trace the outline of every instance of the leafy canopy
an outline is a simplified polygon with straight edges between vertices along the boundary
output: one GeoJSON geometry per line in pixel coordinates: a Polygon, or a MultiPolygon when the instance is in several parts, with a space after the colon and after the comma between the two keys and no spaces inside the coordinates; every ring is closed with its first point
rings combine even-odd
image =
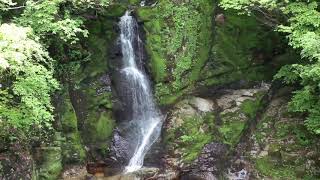
{"type": "Polygon", "coordinates": [[[84,21],[80,18],[71,18],[69,11],[65,11],[64,14],[60,14],[60,5],[66,1],[63,0],[47,0],[39,2],[31,1],[26,2],[27,5],[21,16],[15,20],[19,24],[23,26],[27,26],[31,27],[38,36],[44,40],[50,35],[60,39],[71,44],[75,43],[79,40],[78,35],[82,35],[87,38],[88,31],[82,27],[84,21]]]}
{"type": "Polygon", "coordinates": [[[61,64],[67,64],[71,62],[80,62],[82,58],[87,56],[86,52],[79,40],[88,36],[88,32],[85,26],[85,14],[91,14],[104,9],[109,5],[109,0],[26,0],[22,1],[8,0],[0,0],[0,142],[7,144],[12,142],[9,138],[15,137],[15,139],[29,141],[32,139],[28,135],[32,134],[37,136],[45,129],[51,128],[53,117],[53,106],[51,100],[52,93],[60,87],[53,75],[60,76],[59,72],[63,69],[61,64]],[[1,22],[8,22],[8,24],[1,24],[1,22]]]}
{"type": "Polygon", "coordinates": [[[48,55],[48,54],[33,34],[30,28],[26,28],[20,27],[14,24],[2,24],[0,27],[0,127],[5,126],[11,126],[17,128],[25,128],[27,129],[33,125],[40,126],[45,126],[49,127],[53,117],[52,113],[53,109],[51,102],[50,94],[58,88],[58,82],[53,77],[52,59],[48,55]]]}

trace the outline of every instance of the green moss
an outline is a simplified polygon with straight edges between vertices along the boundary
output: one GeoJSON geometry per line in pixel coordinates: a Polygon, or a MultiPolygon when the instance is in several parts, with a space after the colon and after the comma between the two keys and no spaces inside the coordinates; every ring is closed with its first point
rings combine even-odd
{"type": "MultiPolygon", "coordinates": [[[[159,94],[158,96],[158,100],[160,105],[169,105],[173,104],[183,95],[183,91],[179,92],[176,92],[178,93],[174,95],[166,94],[162,94],[161,98],[159,94]]],[[[162,91],[158,89],[158,92],[162,92],[162,91]]],[[[165,88],[164,86],[163,88],[165,88]]]]}
{"type": "MultiPolygon", "coordinates": [[[[268,30],[259,24],[254,17],[240,16],[234,13],[226,11],[228,12],[224,12],[225,22],[222,24],[217,23],[215,27],[213,44],[211,51],[211,56],[204,69],[201,73],[201,79],[204,79],[205,85],[210,86],[226,84],[241,80],[252,81],[271,80],[279,67],[280,67],[280,63],[269,63],[270,57],[275,48],[273,45],[277,41],[279,45],[279,35],[276,33],[268,30]]],[[[274,61],[279,61],[275,59],[274,61]]]]}
{"type": "Polygon", "coordinates": [[[209,57],[212,35],[211,37],[213,6],[213,2],[208,0],[194,1],[182,5],[178,2],[174,2],[167,0],[158,2],[160,3],[154,8],[142,8],[138,10],[138,17],[145,21],[144,27],[146,32],[146,43],[147,51],[151,59],[150,62],[150,68],[154,78],[156,81],[156,95],[158,100],[162,99],[161,103],[164,104],[170,101],[170,103],[176,99],[176,95],[187,88],[189,91],[193,89],[195,83],[200,77],[201,71],[209,57]]]}
{"type": "Polygon", "coordinates": [[[111,136],[114,126],[115,125],[113,119],[112,121],[111,114],[109,113],[104,112],[100,114],[100,118],[98,120],[96,124],[96,132],[98,136],[97,137],[98,140],[104,140],[106,136],[108,139],[111,136]]]}
{"type": "Polygon", "coordinates": [[[62,146],[63,147],[62,152],[63,158],[63,162],[68,164],[69,163],[81,163],[85,161],[86,156],[83,144],[78,129],[78,123],[76,115],[71,103],[68,97],[65,96],[64,103],[60,105],[63,110],[60,114],[60,119],[62,131],[64,139],[62,146]]]}
{"type": "Polygon", "coordinates": [[[130,5],[139,5],[141,1],[139,0],[129,0],[130,5]]]}
{"type": "Polygon", "coordinates": [[[239,81],[240,80],[244,80],[250,82],[272,79],[274,72],[270,66],[265,65],[263,66],[258,66],[247,68],[236,70],[230,70],[232,66],[228,66],[225,68],[219,67],[222,69],[212,70],[208,70],[205,72],[210,72],[210,75],[206,74],[211,77],[205,79],[204,83],[208,86],[220,85],[227,84],[233,82],[239,81]],[[217,74],[220,70],[221,74],[217,74]],[[212,75],[211,72],[215,72],[212,75]]]}
{"type": "MultiPolygon", "coordinates": [[[[317,172],[318,167],[314,166],[310,167],[306,166],[307,162],[315,158],[306,156],[307,152],[315,152],[318,148],[316,144],[312,139],[314,139],[308,132],[303,123],[296,114],[292,114],[288,113],[286,101],[281,101],[277,93],[276,105],[272,102],[270,108],[268,108],[262,116],[262,119],[258,123],[254,135],[256,142],[258,142],[259,146],[264,147],[268,150],[267,156],[255,160],[257,170],[263,175],[271,179],[306,179],[310,178],[317,179],[314,175],[318,174],[317,172]]],[[[281,89],[279,91],[281,95],[286,97],[287,93],[283,93],[281,89]]]]}
{"type": "Polygon", "coordinates": [[[148,7],[141,7],[139,8],[138,8],[136,12],[139,20],[144,21],[148,21],[153,20],[151,19],[155,16],[152,8],[148,7]]]}
{"type": "Polygon", "coordinates": [[[290,166],[283,166],[278,164],[271,159],[267,157],[263,157],[256,160],[255,163],[256,168],[259,172],[260,173],[265,176],[274,179],[296,179],[295,172],[294,168],[290,166]]]}
{"type": "Polygon", "coordinates": [[[120,4],[115,4],[109,5],[107,9],[104,11],[103,15],[109,17],[120,17],[124,14],[127,9],[127,4],[125,3],[118,3],[120,4]]]}
{"type": "Polygon", "coordinates": [[[224,139],[224,143],[232,145],[232,146],[237,144],[239,141],[243,130],[244,130],[246,122],[237,120],[235,122],[234,120],[230,121],[226,120],[228,121],[224,121],[223,125],[219,128],[219,132],[223,135],[224,139]]]}
{"type": "Polygon", "coordinates": [[[77,130],[77,132],[73,132],[71,133],[65,134],[66,139],[63,144],[62,146],[63,150],[62,149],[63,160],[64,164],[71,164],[76,163],[76,164],[85,162],[86,157],[86,153],[82,144],[82,140],[81,139],[80,134],[77,130]]]}
{"type": "Polygon", "coordinates": [[[180,141],[179,147],[182,148],[183,155],[183,159],[187,162],[192,162],[198,155],[201,151],[204,146],[205,145],[213,140],[212,134],[208,133],[205,133],[203,129],[200,128],[203,124],[203,118],[195,117],[193,118],[189,118],[184,121],[183,126],[178,129],[178,131],[182,133],[183,135],[179,137],[179,141],[180,141]]]}
{"type": "Polygon", "coordinates": [[[76,131],[77,129],[77,119],[76,115],[69,98],[66,97],[68,96],[64,96],[64,99],[65,97],[62,107],[63,105],[63,112],[61,112],[61,119],[60,117],[61,124],[63,131],[67,131],[65,132],[72,131],[76,131]]]}
{"type": "Polygon", "coordinates": [[[58,179],[59,176],[63,168],[62,167],[62,166],[61,147],[44,147],[42,148],[41,149],[42,158],[41,160],[38,171],[38,175],[39,179],[54,180],[58,179]]]}
{"type": "Polygon", "coordinates": [[[111,115],[111,112],[106,112],[105,111],[98,113],[92,112],[88,115],[88,119],[85,126],[87,127],[85,135],[85,138],[90,142],[104,142],[104,143],[109,140],[111,135],[112,135],[113,128],[115,127],[115,123],[111,115]]]}
{"type": "MultiPolygon", "coordinates": [[[[156,52],[152,51],[149,49],[147,49],[147,50],[149,54],[151,59],[150,64],[152,71],[153,76],[156,82],[160,82],[163,81],[167,74],[166,69],[166,63],[164,59],[156,52]]],[[[153,36],[155,38],[159,36],[153,36]]]]}
{"type": "Polygon", "coordinates": [[[234,112],[230,112],[223,114],[221,112],[221,117],[223,124],[220,126],[219,131],[222,135],[224,138],[224,143],[229,144],[233,147],[235,145],[238,143],[244,130],[247,128],[247,124],[250,120],[254,119],[257,113],[262,107],[262,99],[263,95],[267,92],[260,92],[253,95],[255,96],[251,99],[248,99],[244,100],[240,106],[240,109],[234,112]],[[245,116],[247,117],[243,117],[243,114],[247,115],[245,116]]]}
{"type": "Polygon", "coordinates": [[[182,124],[178,127],[167,130],[164,137],[164,141],[168,148],[172,150],[176,150],[182,153],[182,159],[184,163],[189,163],[196,159],[201,152],[204,146],[209,143],[214,139],[219,139],[215,136],[214,132],[216,132],[214,123],[215,119],[213,113],[207,113],[202,115],[196,115],[192,117],[180,117],[184,119],[182,124]]]}
{"type": "Polygon", "coordinates": [[[259,144],[264,144],[263,140],[267,137],[265,136],[268,135],[272,133],[272,131],[271,127],[270,127],[273,120],[273,118],[269,116],[264,115],[260,121],[257,126],[257,128],[255,132],[255,138],[259,144]]]}
{"type": "MultiPolygon", "coordinates": [[[[227,65],[233,68],[233,69],[237,69],[246,67],[251,66],[252,62],[252,49],[256,49],[259,48],[261,42],[265,43],[267,41],[259,41],[260,36],[266,36],[263,30],[254,17],[241,16],[226,12],[225,16],[227,17],[225,24],[221,26],[217,26],[216,30],[215,39],[215,45],[213,48],[214,56],[215,60],[219,62],[227,65]]],[[[268,51],[267,47],[262,47],[268,51]]]]}
{"type": "Polygon", "coordinates": [[[262,92],[262,93],[255,94],[255,99],[253,100],[248,99],[243,102],[240,107],[242,111],[247,117],[251,119],[255,118],[256,114],[261,108],[262,104],[261,105],[261,100],[262,98],[265,93],[262,92]]]}

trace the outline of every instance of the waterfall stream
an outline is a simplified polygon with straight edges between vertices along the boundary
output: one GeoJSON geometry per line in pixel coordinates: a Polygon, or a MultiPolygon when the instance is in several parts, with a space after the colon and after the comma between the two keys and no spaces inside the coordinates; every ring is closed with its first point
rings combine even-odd
{"type": "Polygon", "coordinates": [[[130,133],[130,138],[128,140],[133,148],[133,154],[128,164],[125,169],[125,173],[135,171],[141,168],[143,165],[144,158],[151,146],[157,139],[159,137],[162,124],[162,117],[154,102],[149,80],[143,70],[138,64],[141,59],[142,53],[137,53],[142,46],[138,31],[138,26],[136,20],[131,16],[128,10],[125,15],[121,17],[119,25],[121,33],[120,36],[123,66],[120,71],[123,76],[126,87],[126,96],[131,103],[128,110],[130,113],[130,120],[127,125],[130,133]],[[134,46],[137,42],[138,46],[134,46]]]}

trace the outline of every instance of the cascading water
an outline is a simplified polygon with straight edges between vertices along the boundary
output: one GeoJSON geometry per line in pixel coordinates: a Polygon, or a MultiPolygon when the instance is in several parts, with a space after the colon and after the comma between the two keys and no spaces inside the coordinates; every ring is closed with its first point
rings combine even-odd
{"type": "Polygon", "coordinates": [[[144,157],[151,146],[157,139],[159,137],[162,124],[162,118],[161,114],[154,103],[149,81],[142,69],[138,67],[137,62],[141,61],[142,53],[137,53],[135,52],[140,51],[141,41],[137,32],[137,21],[129,14],[131,13],[127,11],[125,15],[121,17],[121,20],[119,24],[121,32],[120,36],[123,66],[120,72],[126,85],[126,96],[131,103],[129,103],[128,112],[130,112],[130,121],[126,124],[129,135],[127,135],[128,141],[133,148],[134,152],[125,170],[126,173],[135,171],[139,169],[143,166],[144,157]],[[134,46],[135,42],[139,45],[134,46]]]}

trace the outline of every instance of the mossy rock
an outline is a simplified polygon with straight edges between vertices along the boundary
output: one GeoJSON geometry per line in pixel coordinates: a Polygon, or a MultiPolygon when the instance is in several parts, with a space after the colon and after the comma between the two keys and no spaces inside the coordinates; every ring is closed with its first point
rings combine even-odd
{"type": "Polygon", "coordinates": [[[218,141],[222,139],[216,128],[215,121],[215,117],[213,112],[202,112],[196,110],[192,105],[191,106],[193,97],[183,100],[176,104],[176,105],[172,112],[171,111],[172,115],[169,119],[169,126],[165,130],[163,137],[163,142],[168,153],[177,158],[179,162],[188,164],[194,161],[198,156],[201,152],[204,146],[214,140],[218,141]]]}
{"type": "Polygon", "coordinates": [[[122,2],[124,3],[116,3],[109,6],[108,7],[103,13],[104,16],[109,17],[114,17],[112,18],[120,17],[124,14],[127,9],[127,7],[128,3],[122,2]]]}
{"type": "Polygon", "coordinates": [[[132,5],[139,5],[141,1],[139,0],[129,0],[129,4],[132,5]]]}
{"type": "Polygon", "coordinates": [[[208,115],[201,116],[197,116],[190,118],[185,119],[183,124],[182,125],[182,126],[175,130],[175,136],[171,141],[175,142],[177,146],[177,150],[178,148],[183,153],[182,156],[184,162],[190,163],[197,158],[199,154],[202,150],[205,145],[213,141],[214,139],[214,135],[210,133],[210,130],[203,130],[204,126],[206,126],[206,122],[204,121],[208,120],[212,122],[209,123],[214,123],[214,117],[213,117],[208,114],[208,115]],[[208,117],[203,117],[206,116],[208,117]]]}
{"type": "Polygon", "coordinates": [[[257,112],[263,108],[262,98],[266,93],[266,91],[260,91],[252,95],[254,96],[247,99],[246,99],[238,106],[238,110],[234,112],[220,113],[222,124],[219,128],[219,132],[221,133],[224,138],[224,143],[231,145],[231,147],[233,147],[238,144],[243,133],[246,129],[249,123],[255,119],[257,112]]]}
{"type": "Polygon", "coordinates": [[[156,83],[156,96],[159,102],[164,105],[171,104],[176,100],[180,93],[190,92],[194,87],[195,82],[200,78],[201,70],[208,59],[211,47],[212,35],[212,30],[213,2],[208,0],[204,0],[186,3],[180,2],[173,2],[166,0],[162,0],[155,7],[151,8],[144,7],[137,10],[137,17],[144,23],[144,27],[146,34],[146,47],[150,60],[149,68],[156,83]]]}
{"type": "Polygon", "coordinates": [[[258,173],[266,177],[273,179],[319,179],[319,167],[314,161],[317,155],[313,153],[319,149],[318,139],[314,135],[310,134],[303,124],[303,117],[300,117],[296,114],[289,113],[287,104],[288,100],[287,93],[284,93],[284,88],[278,90],[279,94],[275,94],[274,99],[269,102],[269,105],[262,116],[260,122],[259,120],[254,133],[254,139],[259,145],[264,152],[267,151],[267,153],[263,153],[258,156],[253,158],[258,173]],[[309,162],[314,162],[313,166],[306,166],[309,162]],[[314,154],[311,156],[307,156],[307,154],[314,154]]]}
{"type": "Polygon", "coordinates": [[[72,133],[65,134],[66,139],[63,143],[62,147],[63,149],[62,153],[63,157],[63,160],[64,164],[80,164],[84,162],[86,158],[86,153],[84,147],[82,143],[82,140],[79,132],[70,132],[72,133]]]}
{"type": "MultiPolygon", "coordinates": [[[[220,128],[219,126],[219,131],[222,135],[224,138],[224,143],[234,146],[235,145],[239,142],[241,136],[243,131],[245,128],[246,123],[245,121],[233,120],[229,121],[230,119],[228,120],[224,120],[223,124],[220,128]]],[[[229,116],[233,116],[236,117],[238,116],[234,114],[232,115],[229,114],[229,116]]]]}
{"type": "Polygon", "coordinates": [[[240,106],[242,112],[250,119],[254,119],[256,116],[257,112],[263,108],[263,104],[262,99],[266,92],[259,92],[254,95],[254,99],[248,99],[243,102],[242,101],[241,108],[240,106]]]}
{"type": "Polygon", "coordinates": [[[264,158],[260,158],[255,161],[255,165],[258,171],[265,176],[274,179],[279,179],[277,180],[284,179],[296,179],[295,169],[293,167],[289,166],[285,166],[278,164],[271,159],[267,157],[262,157],[264,158]]]}
{"type": "Polygon", "coordinates": [[[69,98],[66,96],[63,97],[65,98],[63,104],[60,105],[64,111],[60,112],[60,118],[62,130],[63,131],[65,132],[76,131],[78,130],[77,118],[74,110],[69,98]]]}
{"type": "Polygon", "coordinates": [[[65,164],[76,163],[81,163],[85,161],[86,155],[78,127],[78,122],[77,117],[69,98],[65,95],[64,103],[59,106],[62,106],[64,111],[60,112],[60,119],[62,131],[62,135],[64,138],[63,142],[62,140],[62,144],[63,150],[62,148],[63,161],[65,164]]]}
{"type": "Polygon", "coordinates": [[[143,21],[144,22],[152,20],[152,19],[155,15],[153,11],[153,8],[149,7],[141,7],[136,10],[136,14],[138,18],[139,21],[143,21]]]}
{"type": "Polygon", "coordinates": [[[96,152],[94,148],[103,149],[107,149],[108,143],[115,123],[112,116],[113,96],[111,89],[111,82],[109,74],[110,60],[111,52],[110,52],[118,35],[116,27],[120,17],[124,14],[127,9],[128,2],[114,2],[103,12],[99,12],[97,18],[86,21],[85,25],[89,31],[89,37],[83,42],[87,48],[89,56],[85,60],[81,61],[81,64],[76,73],[69,79],[70,95],[74,108],[75,114],[70,110],[69,114],[65,112],[65,117],[71,120],[65,123],[64,127],[71,127],[68,132],[64,132],[66,139],[64,145],[64,150],[63,155],[67,163],[82,162],[86,154],[82,145],[89,147],[88,155],[87,158],[91,158],[91,154],[96,152]]]}
{"type": "Polygon", "coordinates": [[[98,142],[96,143],[102,142],[107,143],[111,136],[113,131],[114,126],[115,128],[115,123],[112,117],[112,116],[111,112],[101,111],[103,112],[90,112],[90,113],[87,120],[85,125],[86,129],[84,133],[84,136],[86,140],[86,142],[91,143],[89,142],[93,143],[98,142]]]}
{"type": "Polygon", "coordinates": [[[61,147],[45,147],[41,148],[41,157],[42,155],[41,161],[39,166],[38,164],[38,172],[37,170],[38,177],[39,179],[54,180],[58,179],[59,176],[63,168],[62,161],[61,150],[62,152],[61,147]]]}

